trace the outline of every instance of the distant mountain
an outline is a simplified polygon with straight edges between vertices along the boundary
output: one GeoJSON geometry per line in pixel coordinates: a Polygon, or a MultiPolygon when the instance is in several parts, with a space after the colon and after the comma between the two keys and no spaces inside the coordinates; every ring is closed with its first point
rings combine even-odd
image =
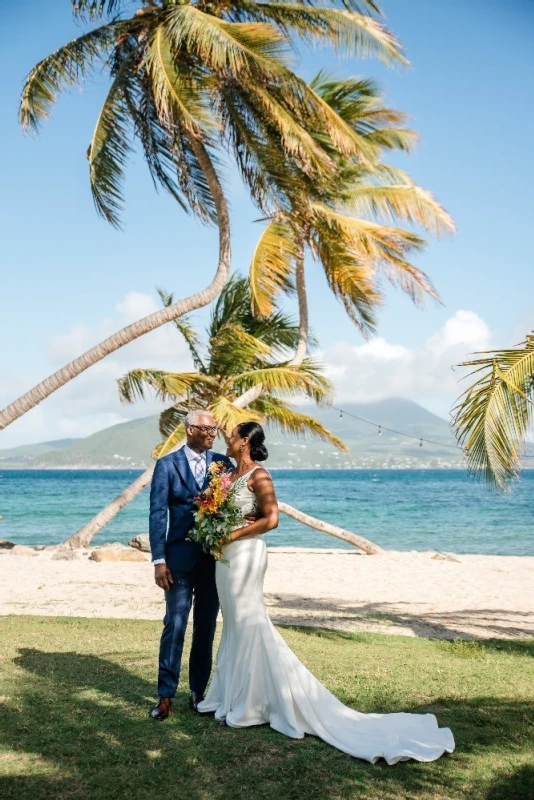
{"type": "Polygon", "coordinates": [[[19,461],[23,462],[28,459],[32,459],[50,452],[58,450],[63,450],[68,448],[78,440],[75,439],[64,439],[34,444],[24,445],[13,448],[0,450],[0,466],[4,460],[13,461],[19,461]]]}
{"type": "MultiPolygon", "coordinates": [[[[269,468],[416,468],[459,467],[461,463],[461,452],[448,446],[456,444],[447,421],[411,401],[399,398],[390,398],[379,402],[364,404],[342,404],[345,412],[342,416],[332,408],[318,409],[310,403],[302,406],[301,410],[316,417],[348,446],[350,454],[341,453],[330,444],[309,438],[299,440],[287,437],[274,430],[268,430],[269,468]],[[378,425],[415,436],[435,440],[438,444],[425,443],[420,447],[418,441],[383,430],[380,436],[376,428],[348,415],[353,415],[378,425]]],[[[130,468],[141,469],[151,465],[150,453],[160,439],[157,414],[112,426],[85,438],[41,443],[0,451],[0,469],[130,468]]],[[[224,452],[225,444],[221,441],[214,447],[224,452]]]]}

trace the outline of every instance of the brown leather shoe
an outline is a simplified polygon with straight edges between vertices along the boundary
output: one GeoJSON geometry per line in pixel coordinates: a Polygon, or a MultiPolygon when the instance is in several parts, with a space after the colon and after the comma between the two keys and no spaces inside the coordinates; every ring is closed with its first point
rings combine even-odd
{"type": "Polygon", "coordinates": [[[171,698],[165,697],[158,697],[158,704],[151,710],[150,715],[151,718],[157,721],[162,721],[168,718],[168,717],[172,711],[172,702],[171,698]]]}
{"type": "Polygon", "coordinates": [[[204,700],[204,694],[198,693],[192,691],[190,694],[189,703],[190,708],[195,711],[199,711],[197,707],[200,702],[204,700]]]}

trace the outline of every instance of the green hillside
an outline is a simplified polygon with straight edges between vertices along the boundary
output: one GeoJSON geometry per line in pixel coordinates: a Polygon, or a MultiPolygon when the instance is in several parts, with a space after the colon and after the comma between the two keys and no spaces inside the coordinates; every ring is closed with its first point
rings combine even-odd
{"type": "MultiPolygon", "coordinates": [[[[338,451],[332,445],[308,438],[300,440],[289,439],[275,430],[268,430],[269,467],[310,468],[457,467],[461,464],[460,451],[446,446],[425,444],[421,448],[418,442],[386,431],[379,435],[376,428],[329,408],[319,409],[307,403],[301,410],[315,416],[348,445],[350,455],[338,451]]],[[[0,467],[5,468],[144,468],[151,463],[150,452],[159,439],[157,416],[149,416],[113,426],[82,439],[43,443],[0,451],[0,467]]],[[[447,422],[412,401],[396,398],[390,398],[379,402],[367,404],[343,404],[344,409],[350,413],[380,425],[417,436],[436,440],[444,445],[456,443],[447,422]]],[[[225,450],[224,442],[216,443],[216,449],[225,450]]]]}

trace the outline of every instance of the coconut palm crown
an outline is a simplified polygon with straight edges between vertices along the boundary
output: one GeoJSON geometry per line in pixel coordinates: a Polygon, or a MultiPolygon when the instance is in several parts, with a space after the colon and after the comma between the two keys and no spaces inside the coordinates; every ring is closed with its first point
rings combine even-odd
{"type": "MultiPolygon", "coordinates": [[[[173,404],[160,415],[160,431],[165,440],[152,453],[156,458],[165,455],[184,437],[183,419],[191,408],[208,410],[213,414],[223,434],[229,434],[237,423],[252,419],[264,422],[294,435],[310,433],[346,451],[344,444],[313,417],[299,412],[286,401],[288,397],[307,397],[322,405],[331,399],[332,385],[324,376],[317,361],[307,357],[298,367],[289,363],[287,356],[297,345],[300,327],[289,317],[276,308],[270,316],[259,319],[251,313],[249,284],[247,279],[234,276],[230,279],[216,302],[207,331],[207,340],[203,348],[189,320],[182,318],[174,323],[187,341],[196,372],[173,373],[155,369],[133,369],[118,381],[121,400],[131,403],[144,398],[148,389],[163,401],[171,400],[173,404]],[[245,409],[233,405],[232,401],[249,389],[262,385],[263,394],[245,409]]],[[[172,295],[159,291],[164,304],[173,303],[172,295]]]]}
{"type": "Polygon", "coordinates": [[[476,368],[466,377],[479,376],[463,394],[453,410],[453,428],[459,442],[463,446],[468,469],[476,478],[484,478],[490,486],[500,491],[509,491],[512,481],[518,479],[521,460],[534,419],[534,333],[530,333],[524,342],[513,348],[499,351],[488,351],[479,353],[477,358],[463,362],[460,366],[476,368]]]}
{"type": "Polygon", "coordinates": [[[291,289],[296,270],[303,267],[305,248],[309,249],[315,261],[321,264],[330,288],[343,305],[350,318],[366,336],[375,330],[375,311],[382,302],[381,279],[386,279],[409,295],[416,304],[422,305],[426,296],[439,300],[439,296],[429,277],[409,260],[409,254],[420,251],[426,242],[417,232],[394,224],[399,221],[422,228],[436,235],[454,230],[454,223],[449,215],[430,193],[420,187],[402,170],[383,163],[380,158],[385,150],[410,151],[416,139],[414,131],[405,127],[406,115],[384,106],[379,89],[373,81],[355,78],[336,80],[320,74],[311,82],[315,93],[366,143],[373,146],[376,159],[370,162],[339,152],[332,140],[325,140],[319,131],[311,131],[336,164],[335,172],[325,179],[319,177],[311,180],[294,163],[291,170],[279,160],[276,137],[263,148],[261,163],[269,161],[271,173],[276,176],[276,197],[272,182],[266,186],[261,167],[249,179],[263,205],[270,208],[269,220],[260,237],[249,269],[254,311],[261,315],[270,313],[277,294],[291,289]]]}
{"type": "Polygon", "coordinates": [[[165,188],[185,209],[191,209],[204,220],[215,219],[214,206],[193,142],[200,141],[207,147],[223,142],[234,144],[238,158],[254,162],[253,128],[267,126],[278,132],[282,150],[310,175],[329,168],[329,159],[306,130],[311,124],[333,138],[340,149],[372,158],[372,149],[341,121],[312,89],[289,68],[288,53],[292,32],[331,43],[344,51],[375,54],[387,61],[403,60],[397,41],[374,16],[362,13],[362,7],[374,13],[374,2],[349,3],[350,9],[330,7],[321,9],[298,3],[204,2],[89,0],[73,0],[74,14],[95,21],[106,20],[38,63],[27,78],[21,99],[20,114],[23,127],[36,130],[47,115],[60,90],[80,84],[99,67],[109,70],[111,82],[88,148],[91,186],[97,209],[112,225],[119,225],[125,164],[133,149],[132,132],[138,136],[155,185],[165,188]]]}

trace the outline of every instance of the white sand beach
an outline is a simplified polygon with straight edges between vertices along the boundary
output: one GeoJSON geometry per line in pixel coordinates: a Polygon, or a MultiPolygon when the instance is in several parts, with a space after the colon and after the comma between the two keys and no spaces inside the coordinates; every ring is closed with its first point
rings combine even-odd
{"type": "MultiPolygon", "coordinates": [[[[534,557],[471,555],[449,555],[448,561],[432,552],[406,552],[386,551],[379,555],[367,556],[348,550],[317,550],[270,548],[265,590],[269,614],[275,623],[320,626],[351,631],[374,631],[383,633],[444,638],[521,638],[534,636],[534,557]]],[[[69,560],[54,560],[54,550],[48,549],[31,556],[9,554],[8,550],[0,551],[0,615],[24,614],[116,618],[162,619],[164,612],[164,593],[153,583],[153,570],[148,557],[141,563],[99,563],[89,560],[87,551],[69,560]]]]}

